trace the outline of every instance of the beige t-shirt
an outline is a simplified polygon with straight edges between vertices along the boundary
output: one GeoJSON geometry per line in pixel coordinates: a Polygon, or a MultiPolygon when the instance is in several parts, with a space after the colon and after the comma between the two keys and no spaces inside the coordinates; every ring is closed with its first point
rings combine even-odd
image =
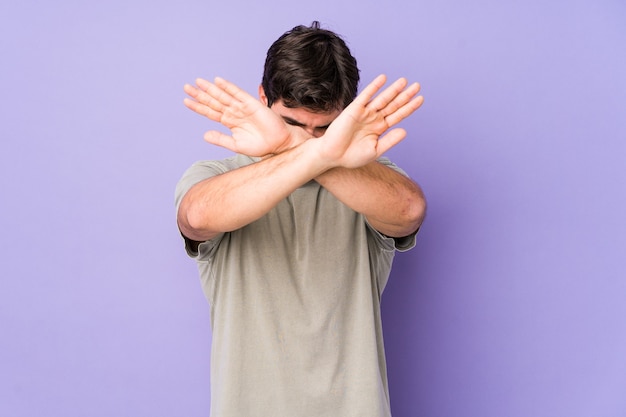
{"type": "MultiPolygon", "coordinates": [[[[415,245],[415,235],[401,240],[385,237],[370,227],[363,216],[344,205],[314,180],[298,189],[260,219],[240,229],[201,243],[196,253],[187,245],[187,251],[198,263],[203,290],[211,306],[212,342],[211,365],[211,417],[377,417],[390,416],[390,409],[380,312],[380,297],[388,278],[395,250],[408,250],[415,245]]],[[[239,155],[222,161],[197,162],[187,171],[177,186],[176,195],[177,208],[184,194],[199,181],[254,162],[251,158],[239,155]]],[[[381,163],[392,165],[388,160],[382,158],[381,163]]]]}

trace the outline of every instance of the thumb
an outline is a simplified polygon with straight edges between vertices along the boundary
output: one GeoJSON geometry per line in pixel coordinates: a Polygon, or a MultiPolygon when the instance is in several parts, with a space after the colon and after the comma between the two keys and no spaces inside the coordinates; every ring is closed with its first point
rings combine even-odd
{"type": "Polygon", "coordinates": [[[235,140],[230,136],[218,131],[212,131],[207,131],[204,135],[204,140],[209,143],[215,145],[237,152],[235,140]]]}
{"type": "Polygon", "coordinates": [[[376,150],[377,150],[377,156],[380,157],[386,152],[405,138],[407,133],[404,129],[400,128],[395,128],[385,134],[378,139],[376,150]]]}

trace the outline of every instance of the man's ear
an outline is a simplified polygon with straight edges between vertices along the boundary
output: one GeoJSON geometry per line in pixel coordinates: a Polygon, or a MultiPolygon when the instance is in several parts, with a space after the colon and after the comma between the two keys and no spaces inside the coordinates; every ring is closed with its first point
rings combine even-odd
{"type": "Polygon", "coordinates": [[[268,100],[263,87],[262,85],[259,85],[258,93],[259,95],[259,99],[266,107],[268,104],[268,100]]]}

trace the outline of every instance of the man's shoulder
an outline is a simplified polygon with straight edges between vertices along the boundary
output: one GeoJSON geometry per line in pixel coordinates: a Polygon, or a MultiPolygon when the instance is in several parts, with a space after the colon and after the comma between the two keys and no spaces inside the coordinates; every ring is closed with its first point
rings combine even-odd
{"type": "Polygon", "coordinates": [[[188,171],[191,170],[219,170],[224,172],[242,167],[256,162],[259,159],[240,154],[237,154],[227,158],[218,160],[200,160],[192,164],[188,171]]]}
{"type": "Polygon", "coordinates": [[[408,177],[408,174],[401,168],[390,160],[389,158],[385,157],[381,157],[377,159],[377,162],[396,171],[397,172],[401,173],[403,175],[408,177]]]}
{"type": "Polygon", "coordinates": [[[182,197],[196,184],[207,179],[227,172],[250,164],[255,162],[255,159],[244,155],[238,154],[227,158],[219,160],[201,160],[194,163],[186,170],[176,184],[175,195],[176,207],[179,207],[182,197]]]}

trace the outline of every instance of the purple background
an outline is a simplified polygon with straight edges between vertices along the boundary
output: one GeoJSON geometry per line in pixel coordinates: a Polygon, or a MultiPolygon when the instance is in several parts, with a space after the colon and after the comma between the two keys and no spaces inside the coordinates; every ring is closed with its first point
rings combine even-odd
{"type": "Polygon", "coordinates": [[[202,132],[215,126],[183,108],[182,85],[198,76],[223,76],[256,93],[266,49],[285,29],[317,19],[346,38],[359,62],[365,83],[381,72],[422,82],[426,103],[405,125],[411,135],[388,155],[422,185],[429,199],[429,213],[415,250],[399,255],[383,300],[385,331],[393,410],[396,417],[555,417],[616,417],[626,415],[626,29],[626,7],[622,1],[387,1],[243,2],[115,0],[104,2],[3,1],[0,7],[0,181],[2,215],[0,219],[0,415],[14,417],[207,416],[209,407],[209,308],[201,292],[194,263],[185,256],[174,221],[173,189],[181,173],[196,159],[221,158],[229,153],[203,143],[202,132]]]}

